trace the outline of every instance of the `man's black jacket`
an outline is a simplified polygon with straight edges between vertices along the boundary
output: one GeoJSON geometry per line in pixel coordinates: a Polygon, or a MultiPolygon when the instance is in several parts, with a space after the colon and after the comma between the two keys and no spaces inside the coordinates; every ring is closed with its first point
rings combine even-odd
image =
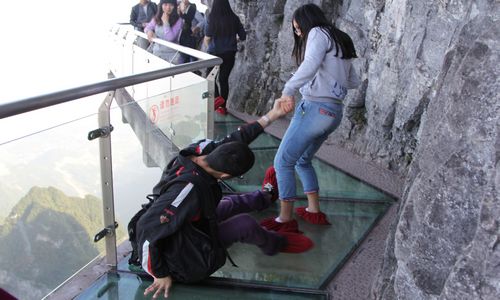
{"type": "Polygon", "coordinates": [[[143,269],[154,277],[161,278],[169,275],[169,271],[162,257],[162,244],[168,236],[175,232],[186,222],[193,222],[193,225],[209,234],[207,226],[202,225],[206,221],[200,213],[200,201],[204,200],[199,198],[194,189],[192,183],[176,183],[169,186],[166,190],[162,190],[169,182],[186,172],[201,176],[210,186],[215,197],[219,201],[223,195],[217,180],[193,162],[189,157],[207,155],[219,146],[227,142],[238,141],[249,144],[264,130],[258,122],[242,126],[219,142],[206,139],[193,144],[182,150],[176,158],[172,160],[163,173],[160,181],[153,189],[153,194],[161,194],[143,216],[137,221],[136,232],[139,256],[143,269]]]}

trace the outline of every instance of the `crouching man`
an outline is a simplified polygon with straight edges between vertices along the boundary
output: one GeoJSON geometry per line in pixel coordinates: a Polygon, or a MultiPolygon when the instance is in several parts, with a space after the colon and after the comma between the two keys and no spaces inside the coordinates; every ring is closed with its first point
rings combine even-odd
{"type": "Polygon", "coordinates": [[[263,190],[237,195],[223,196],[218,180],[239,176],[247,172],[254,164],[254,154],[248,146],[270,123],[288,113],[281,101],[277,99],[272,110],[255,122],[242,126],[221,141],[202,140],[180,151],[179,155],[172,160],[164,171],[160,181],[153,189],[154,196],[149,203],[134,217],[129,225],[129,232],[136,253],[132,255],[131,263],[141,264],[143,269],[153,277],[154,281],[145,291],[145,296],[154,292],[153,299],[163,294],[166,298],[173,281],[186,282],[195,282],[206,278],[225,264],[227,253],[226,249],[236,242],[252,244],[259,247],[265,255],[274,255],[280,252],[297,253],[309,250],[313,245],[312,241],[302,234],[294,233],[269,231],[262,227],[247,213],[265,209],[278,197],[275,177],[266,177],[263,190]]]}

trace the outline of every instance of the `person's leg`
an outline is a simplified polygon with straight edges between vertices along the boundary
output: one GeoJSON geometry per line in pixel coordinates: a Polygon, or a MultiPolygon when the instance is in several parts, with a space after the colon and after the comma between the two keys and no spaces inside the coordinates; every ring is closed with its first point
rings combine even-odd
{"type": "Polygon", "coordinates": [[[294,253],[299,253],[307,251],[313,247],[313,242],[307,237],[301,234],[284,232],[279,233],[270,231],[263,228],[258,224],[254,218],[247,214],[239,214],[219,223],[219,238],[223,246],[227,248],[231,246],[234,242],[239,242],[251,244],[258,246],[266,255],[273,255],[279,252],[294,253]]]}
{"type": "Polygon", "coordinates": [[[222,221],[227,219],[235,215],[255,211],[259,211],[269,207],[271,203],[271,197],[265,197],[263,191],[257,191],[248,193],[241,194],[224,196],[218,205],[216,209],[216,213],[218,221],[222,221]]]}
{"type": "Polygon", "coordinates": [[[305,193],[311,201],[309,209],[319,211],[319,205],[317,204],[319,187],[316,173],[311,163],[314,156],[328,136],[339,126],[342,118],[342,113],[343,107],[339,104],[335,104],[315,102],[311,102],[311,107],[310,112],[316,121],[315,125],[320,131],[318,136],[314,138],[311,144],[306,149],[295,165],[295,169],[303,185],[304,191],[305,193]]]}
{"type": "Polygon", "coordinates": [[[275,157],[274,162],[279,191],[279,198],[281,201],[281,207],[279,219],[283,222],[292,221],[293,207],[293,202],[296,198],[295,164],[310,144],[314,137],[308,136],[308,127],[314,126],[308,118],[309,114],[305,114],[309,101],[302,100],[297,106],[294,115],[288,128],[281,142],[275,157]]]}
{"type": "Polygon", "coordinates": [[[278,218],[267,218],[261,221],[261,225],[270,230],[292,232],[300,232],[298,228],[298,224],[293,218],[293,208],[296,197],[296,184],[294,167],[297,161],[308,146],[309,140],[304,134],[304,127],[310,126],[305,118],[305,110],[307,105],[307,101],[301,100],[297,106],[293,117],[289,126],[284,135],[274,159],[274,166],[276,174],[280,203],[280,212],[278,218]]]}
{"type": "Polygon", "coordinates": [[[223,106],[225,109],[228,98],[229,92],[229,82],[228,84],[230,74],[234,66],[235,60],[235,52],[227,52],[217,56],[222,57],[223,61],[223,62],[220,67],[219,76],[220,94],[226,101],[223,106]]]}
{"type": "MultiPolygon", "coordinates": [[[[303,154],[297,162],[295,169],[303,185],[304,191],[308,200],[308,205],[306,211],[309,213],[320,213],[319,196],[319,187],[316,173],[311,163],[314,156],[328,136],[339,126],[341,121],[343,108],[341,104],[321,103],[314,103],[313,101],[311,108],[311,114],[316,113],[317,126],[323,129],[323,133],[316,138],[304,152],[303,154]]],[[[301,210],[298,208],[297,210],[299,215],[303,216],[304,212],[299,213],[301,210]]]]}
{"type": "Polygon", "coordinates": [[[238,214],[219,223],[219,237],[222,244],[226,248],[230,247],[233,243],[238,242],[246,243],[255,245],[261,249],[266,255],[272,255],[277,253],[286,245],[286,241],[284,237],[274,232],[269,231],[261,227],[254,218],[247,214],[238,214]]]}

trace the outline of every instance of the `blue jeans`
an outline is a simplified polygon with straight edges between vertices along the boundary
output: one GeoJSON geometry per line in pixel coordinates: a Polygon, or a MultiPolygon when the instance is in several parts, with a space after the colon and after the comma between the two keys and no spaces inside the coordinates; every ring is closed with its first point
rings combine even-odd
{"type": "Polygon", "coordinates": [[[313,193],[319,191],[317,176],[311,162],[315,154],[326,139],[339,125],[341,121],[343,112],[343,105],[335,103],[313,102],[315,101],[302,100],[297,106],[293,117],[280,145],[274,160],[274,165],[277,177],[279,193],[279,198],[286,201],[295,200],[296,196],[296,190],[295,169],[300,179],[305,193],[313,193]]]}

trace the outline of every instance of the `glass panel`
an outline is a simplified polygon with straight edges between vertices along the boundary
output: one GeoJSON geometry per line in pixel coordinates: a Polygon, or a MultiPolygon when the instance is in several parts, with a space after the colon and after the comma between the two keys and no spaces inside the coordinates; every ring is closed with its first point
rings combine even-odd
{"type": "MultiPolygon", "coordinates": [[[[180,299],[184,300],[195,299],[201,299],[208,300],[212,299],[220,300],[224,299],[231,300],[237,299],[242,300],[258,299],[267,300],[286,300],[327,299],[324,294],[311,294],[288,292],[280,292],[269,290],[261,290],[236,287],[224,287],[209,285],[187,285],[174,283],[168,298],[173,300],[180,299]]],[[[143,296],[144,290],[153,282],[149,279],[145,279],[133,274],[119,272],[107,274],[94,283],[94,285],[78,296],[76,299],[82,300],[99,299],[117,300],[122,299],[133,299],[137,300],[146,299],[151,299],[151,295],[147,296],[143,296]]]]}
{"type": "MultiPolygon", "coordinates": [[[[212,276],[219,277],[244,280],[250,283],[256,283],[292,287],[319,288],[340,265],[343,261],[355,248],[381,214],[386,211],[388,204],[382,203],[374,203],[323,201],[322,208],[327,215],[332,225],[328,226],[322,226],[314,225],[298,220],[300,230],[314,241],[315,245],[313,249],[303,254],[290,254],[282,253],[275,256],[266,256],[255,246],[244,244],[235,244],[229,248],[229,253],[239,268],[232,267],[229,262],[212,276]]],[[[258,220],[279,214],[277,206],[254,215],[258,220]]],[[[305,205],[305,202],[299,202],[298,205],[305,205]]]]}
{"type": "MultiPolygon", "coordinates": [[[[151,194],[153,185],[159,180],[161,174],[161,169],[148,153],[148,144],[144,148],[140,140],[149,142],[138,137],[142,131],[135,133],[131,126],[135,128],[142,127],[133,120],[129,122],[123,115],[122,111],[129,109],[138,105],[134,102],[118,107],[114,106],[111,112],[111,123],[114,128],[111,136],[112,146],[113,177],[115,209],[115,216],[120,228],[126,231],[128,223],[132,216],[140,209],[140,205],[147,202],[146,195],[151,194]]],[[[165,161],[169,161],[171,157],[166,157],[165,161]]],[[[166,151],[167,155],[173,151],[166,151]]]]}
{"type": "MultiPolygon", "coordinates": [[[[91,105],[93,113],[97,111],[96,103],[103,101],[105,94],[55,107],[0,120],[1,127],[10,129],[1,132],[9,135],[1,137],[0,152],[0,193],[2,197],[0,213],[0,285],[20,299],[40,299],[103,251],[104,243],[94,244],[93,239],[94,235],[103,228],[103,212],[101,196],[98,140],[88,142],[87,137],[88,132],[96,128],[97,118],[95,114],[88,115],[91,105]]],[[[122,237],[126,234],[122,229],[118,235],[122,237]]]]}
{"type": "MultiPolygon", "coordinates": [[[[298,219],[300,230],[314,241],[315,245],[313,249],[303,254],[288,254],[282,253],[275,256],[264,255],[258,248],[252,245],[235,243],[228,250],[230,255],[239,267],[233,267],[228,260],[225,266],[211,276],[245,281],[249,284],[255,284],[318,289],[333,274],[337,272],[345,258],[353,251],[382,214],[387,210],[390,204],[384,203],[343,202],[333,201],[322,201],[322,208],[332,225],[326,226],[313,225],[298,219]]],[[[264,211],[252,214],[258,220],[278,215],[278,204],[274,206],[264,211]]],[[[118,266],[119,270],[135,272],[145,274],[140,268],[130,267],[126,258],[118,266]]],[[[305,201],[297,201],[297,207],[305,205],[305,201]]]]}

